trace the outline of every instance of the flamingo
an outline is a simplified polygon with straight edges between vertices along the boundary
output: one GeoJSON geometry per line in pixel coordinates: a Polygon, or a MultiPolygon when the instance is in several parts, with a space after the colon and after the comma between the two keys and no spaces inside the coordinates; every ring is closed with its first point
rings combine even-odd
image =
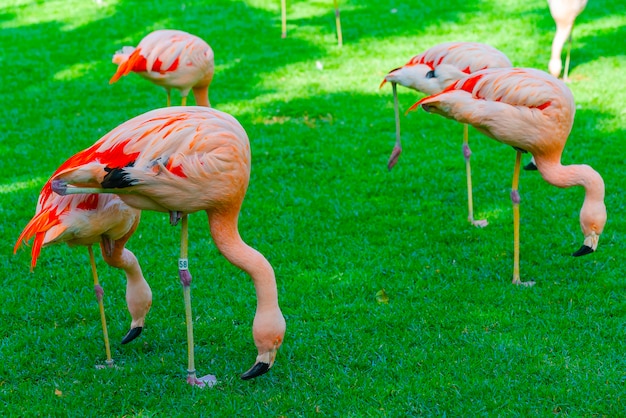
{"type": "MultiPolygon", "coordinates": [[[[389,171],[396,164],[401,152],[400,126],[396,83],[417,91],[432,95],[440,92],[457,80],[477,71],[487,68],[506,67],[512,67],[511,63],[505,54],[493,47],[482,43],[466,42],[447,42],[435,46],[415,56],[403,66],[390,71],[383,80],[380,86],[381,88],[388,81],[392,83],[396,123],[396,144],[388,163],[389,171]]],[[[464,123],[463,153],[466,164],[467,187],[468,193],[468,221],[477,227],[484,227],[488,224],[488,220],[474,219],[471,171],[470,159],[471,153],[468,143],[468,126],[464,123]]]]}
{"type": "Polygon", "coordinates": [[[110,85],[131,72],[136,72],[141,76],[166,89],[167,93],[167,106],[171,105],[170,89],[179,90],[182,97],[182,105],[186,104],[188,94],[191,89],[197,105],[210,107],[208,90],[214,74],[214,53],[210,46],[202,39],[194,35],[178,30],[157,30],[149,34],[142,39],[136,48],[127,46],[113,56],[113,63],[118,65],[117,71],[110,80],[110,85]]]}
{"type": "Polygon", "coordinates": [[[519,270],[519,198],[518,185],[522,151],[531,153],[544,180],[557,187],[566,188],[578,185],[585,188],[585,197],[580,213],[580,223],[585,242],[573,256],[581,256],[595,251],[607,218],[604,196],[605,192],[604,182],[600,174],[588,165],[561,165],[562,153],[573,124],[575,112],[575,103],[572,93],[562,81],[540,70],[516,68],[502,68],[479,71],[459,80],[440,93],[423,98],[408,110],[414,110],[420,106],[428,112],[473,125],[477,129],[493,139],[513,147],[517,151],[511,194],[514,218],[514,258],[513,283],[531,286],[534,282],[521,282],[519,270]]]}
{"type": "Polygon", "coordinates": [[[548,0],[549,9],[552,17],[556,24],[556,31],[552,42],[551,57],[549,63],[549,71],[554,77],[559,77],[563,68],[561,57],[562,49],[566,40],[568,40],[568,46],[566,54],[565,68],[563,74],[563,80],[567,82],[570,59],[570,55],[572,40],[571,32],[575,21],[577,17],[586,8],[587,0],[548,0]]]}
{"type": "Polygon", "coordinates": [[[176,224],[182,217],[181,257],[179,261],[179,275],[184,291],[188,331],[188,371],[187,382],[192,385],[204,386],[207,382],[204,378],[197,378],[194,364],[189,285],[192,279],[188,269],[186,214],[204,210],[208,216],[210,232],[218,249],[229,262],[247,272],[254,282],[257,298],[257,306],[252,331],[258,354],[253,366],[240,376],[245,380],[264,374],[273,366],[277,351],[282,343],[286,327],[278,302],[275,276],[272,266],[261,253],[247,245],[241,238],[238,231],[238,217],[249,181],[251,159],[249,142],[246,132],[232,116],[214,109],[196,106],[159,108],[136,117],[122,124],[104,136],[92,146],[70,158],[57,172],[52,182],[52,188],[57,194],[94,193],[116,193],[129,205],[138,209],[170,212],[170,223],[176,224]]]}
{"type": "MultiPolygon", "coordinates": [[[[340,12],[339,7],[338,0],[334,0],[334,8],[336,27],[337,32],[338,46],[341,47],[343,43],[342,38],[342,34],[340,16],[340,12]]],[[[284,39],[287,35],[287,29],[286,4],[286,0],[281,0],[281,14],[282,32],[281,37],[284,39]]]]}
{"type": "Polygon", "coordinates": [[[66,243],[71,246],[80,245],[88,248],[96,296],[99,306],[108,365],[113,367],[103,302],[103,290],[99,283],[92,245],[99,243],[103,258],[109,265],[124,270],[127,278],[126,301],[132,319],[131,328],[122,341],[122,345],[132,341],[141,334],[146,316],[152,303],[152,295],[151,290],[143,275],[136,257],[125,245],[139,225],[140,211],[127,206],[118,196],[92,194],[65,196],[60,196],[52,192],[50,179],[44,186],[39,197],[35,215],[21,233],[14,248],[14,252],[34,237],[31,253],[31,271],[35,268],[42,247],[53,244],[66,243]]]}

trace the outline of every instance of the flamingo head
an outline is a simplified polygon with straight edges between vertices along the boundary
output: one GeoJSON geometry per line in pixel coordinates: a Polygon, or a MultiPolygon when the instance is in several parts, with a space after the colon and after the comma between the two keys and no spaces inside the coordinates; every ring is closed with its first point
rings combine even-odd
{"type": "Polygon", "coordinates": [[[573,256],[580,256],[592,253],[597,249],[600,235],[601,234],[606,223],[607,217],[606,209],[603,200],[598,200],[592,203],[590,199],[586,199],[580,213],[580,223],[584,236],[584,242],[580,249],[573,254],[573,256]]]}
{"type": "Polygon", "coordinates": [[[408,65],[391,70],[386,76],[380,86],[381,87],[387,82],[394,82],[408,88],[422,92],[431,95],[439,92],[443,89],[440,86],[440,80],[438,80],[437,71],[430,66],[425,64],[406,64],[408,65]]]}
{"type": "Polygon", "coordinates": [[[253,325],[253,335],[258,354],[254,365],[248,371],[241,375],[242,380],[247,380],[261,375],[267,372],[273,366],[277,352],[282,343],[286,329],[286,325],[285,320],[277,304],[275,307],[269,310],[261,311],[257,310],[253,325]]]}

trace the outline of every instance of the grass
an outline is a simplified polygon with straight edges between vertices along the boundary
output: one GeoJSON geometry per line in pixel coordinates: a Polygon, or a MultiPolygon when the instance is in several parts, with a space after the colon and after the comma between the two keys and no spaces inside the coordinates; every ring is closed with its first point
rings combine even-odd
{"type": "MultiPolygon", "coordinates": [[[[522,173],[521,279],[537,281],[533,288],[512,287],[512,216],[509,197],[514,151],[471,130],[475,211],[491,223],[482,231],[467,224],[460,124],[421,111],[402,118],[404,153],[392,173],[385,166],[394,141],[391,89],[377,90],[384,74],[430,46],[449,40],[481,41],[501,49],[517,65],[546,69],[554,26],[543,0],[412,2],[341,0],[344,48],[336,47],[332,1],[289,1],[288,37],[281,40],[279,2],[267,0],[160,1],[7,0],[0,7],[0,60],[4,69],[0,91],[0,183],[3,247],[0,304],[0,409],[4,416],[436,416],[621,416],[626,410],[625,316],[623,214],[625,71],[626,6],[619,0],[591,1],[575,26],[570,85],[579,109],[563,158],[565,164],[587,162],[604,176],[609,219],[597,253],[580,259],[568,256],[583,243],[577,219],[583,196],[582,189],[555,189],[533,172],[522,173]],[[210,241],[204,214],[191,215],[190,246],[198,373],[214,373],[220,382],[212,389],[201,390],[185,385],[186,347],[182,294],[176,272],[178,229],[169,227],[164,214],[146,213],[128,247],[138,256],[155,300],[142,337],[126,347],[118,344],[131,322],[124,303],[124,275],[99,262],[116,370],[94,368],[105,360],[101,332],[85,249],[57,246],[44,249],[36,270],[29,274],[29,251],[12,254],[13,243],[34,212],[40,187],[60,163],[129,118],[166,103],[163,91],[134,75],[110,86],[112,52],[159,28],[176,28],[200,35],[212,45],[216,56],[216,75],[211,88],[211,104],[237,117],[250,135],[254,170],[239,224],[243,238],[266,255],[276,270],[281,305],[288,327],[285,342],[270,373],[251,382],[237,377],[252,364],[256,353],[250,333],[256,298],[249,278],[220,257],[210,241]],[[388,303],[379,301],[383,289],[388,303]]],[[[400,105],[404,110],[421,96],[400,88],[400,105]]]]}

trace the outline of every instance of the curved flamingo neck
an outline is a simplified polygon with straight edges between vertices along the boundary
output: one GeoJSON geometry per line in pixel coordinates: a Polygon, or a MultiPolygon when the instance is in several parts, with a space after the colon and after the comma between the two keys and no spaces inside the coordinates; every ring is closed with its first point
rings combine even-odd
{"type": "Polygon", "coordinates": [[[535,156],[536,165],[545,180],[549,183],[557,187],[566,188],[578,185],[583,186],[586,192],[586,199],[599,200],[604,200],[605,190],[604,182],[600,174],[591,167],[583,164],[579,165],[563,165],[559,162],[551,162],[539,157],[535,156]]]}
{"type": "Polygon", "coordinates": [[[211,107],[208,95],[209,86],[205,86],[203,87],[194,87],[192,90],[196,103],[196,105],[200,106],[211,107]]]}
{"type": "Polygon", "coordinates": [[[245,243],[240,237],[237,226],[238,213],[234,214],[207,211],[209,216],[209,225],[213,239],[219,250],[229,262],[248,273],[253,280],[257,296],[257,312],[278,309],[278,300],[275,276],[273,268],[263,255],[245,243]]]}

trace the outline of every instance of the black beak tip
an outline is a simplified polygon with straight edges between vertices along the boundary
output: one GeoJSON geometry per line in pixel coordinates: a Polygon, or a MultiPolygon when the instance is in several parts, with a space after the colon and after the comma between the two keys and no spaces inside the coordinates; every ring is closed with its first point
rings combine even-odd
{"type": "Polygon", "coordinates": [[[264,374],[270,369],[270,365],[268,363],[260,362],[254,365],[251,369],[244,373],[240,376],[242,380],[249,380],[264,374]]]}
{"type": "Polygon", "coordinates": [[[524,166],[524,170],[531,171],[535,171],[539,169],[537,167],[532,161],[530,162],[524,166]]]}
{"type": "Polygon", "coordinates": [[[121,344],[126,344],[134,340],[135,339],[142,333],[143,327],[135,327],[130,330],[123,339],[122,338],[121,344]]]}
{"type": "Polygon", "coordinates": [[[581,248],[572,254],[575,257],[577,257],[593,253],[594,252],[593,248],[590,247],[586,245],[582,245],[581,248]]]}

